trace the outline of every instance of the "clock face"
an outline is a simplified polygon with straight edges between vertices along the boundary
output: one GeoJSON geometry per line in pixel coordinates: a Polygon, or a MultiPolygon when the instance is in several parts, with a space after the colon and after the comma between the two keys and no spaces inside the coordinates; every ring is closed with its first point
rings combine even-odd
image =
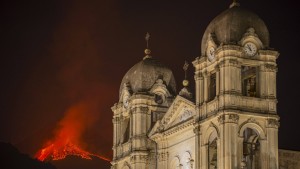
{"type": "Polygon", "coordinates": [[[207,50],[207,54],[209,61],[212,61],[214,59],[215,55],[215,48],[213,47],[211,47],[207,50]]]}
{"type": "Polygon", "coordinates": [[[250,42],[246,43],[244,46],[244,50],[246,54],[246,55],[250,56],[254,56],[257,52],[257,48],[255,44],[250,42]]]}

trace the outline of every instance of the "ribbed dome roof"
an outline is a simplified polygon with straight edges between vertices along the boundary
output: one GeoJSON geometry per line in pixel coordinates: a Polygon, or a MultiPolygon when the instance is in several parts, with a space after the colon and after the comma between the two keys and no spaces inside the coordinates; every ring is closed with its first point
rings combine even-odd
{"type": "Polygon", "coordinates": [[[167,67],[162,64],[158,61],[150,57],[146,57],[148,58],[145,58],[141,61],[133,66],[125,75],[122,80],[122,82],[120,88],[120,97],[123,87],[124,83],[129,83],[130,86],[133,93],[138,92],[148,92],[158,79],[162,79],[167,88],[172,95],[176,95],[176,84],[175,79],[171,70],[167,67]]]}
{"type": "Polygon", "coordinates": [[[254,13],[243,8],[238,5],[236,5],[228,9],[223,12],[214,19],[211,22],[208,26],[203,36],[202,40],[201,49],[202,55],[206,54],[205,53],[207,40],[210,33],[214,33],[219,44],[220,43],[227,44],[239,42],[248,28],[254,28],[257,35],[262,42],[265,47],[269,47],[269,32],[263,20],[259,16],[254,13]]]}

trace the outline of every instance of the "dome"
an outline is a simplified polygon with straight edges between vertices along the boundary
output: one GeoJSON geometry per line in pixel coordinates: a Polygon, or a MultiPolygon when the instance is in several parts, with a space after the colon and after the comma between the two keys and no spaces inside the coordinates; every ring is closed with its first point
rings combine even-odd
{"type": "Polygon", "coordinates": [[[123,86],[125,83],[129,83],[131,89],[133,93],[140,92],[148,92],[158,79],[162,79],[167,88],[172,95],[176,95],[176,84],[175,79],[171,70],[170,69],[151,57],[145,57],[143,60],[133,66],[125,75],[122,80],[122,82],[120,88],[120,97],[122,92],[123,86]]]}
{"type": "Polygon", "coordinates": [[[236,4],[232,4],[231,7],[223,12],[210,22],[203,36],[202,40],[201,49],[202,55],[205,55],[206,45],[210,33],[214,34],[218,44],[233,44],[241,40],[244,34],[250,28],[254,28],[255,32],[265,47],[269,47],[269,32],[263,20],[259,16],[254,13],[243,8],[236,4]]]}

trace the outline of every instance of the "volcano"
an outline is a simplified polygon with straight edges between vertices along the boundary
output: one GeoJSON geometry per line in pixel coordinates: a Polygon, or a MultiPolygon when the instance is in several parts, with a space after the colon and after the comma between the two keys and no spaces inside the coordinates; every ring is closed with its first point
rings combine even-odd
{"type": "Polygon", "coordinates": [[[50,160],[60,160],[64,159],[68,156],[77,156],[83,158],[83,159],[92,160],[92,157],[96,157],[103,160],[110,162],[110,159],[107,158],[100,155],[95,154],[84,150],[72,143],[69,142],[63,146],[59,146],[54,144],[52,144],[44,148],[39,151],[38,152],[35,157],[39,160],[41,161],[50,160]]]}

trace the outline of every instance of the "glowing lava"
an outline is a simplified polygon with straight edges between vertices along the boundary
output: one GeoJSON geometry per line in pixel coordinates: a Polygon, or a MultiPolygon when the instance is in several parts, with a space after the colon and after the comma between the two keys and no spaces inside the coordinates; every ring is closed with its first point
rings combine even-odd
{"type": "Polygon", "coordinates": [[[101,159],[106,161],[110,161],[111,160],[107,158],[99,155],[88,152],[83,150],[77,146],[71,143],[67,143],[65,146],[61,147],[57,147],[53,144],[49,145],[49,146],[44,148],[41,150],[36,154],[36,158],[41,161],[43,161],[49,158],[50,158],[53,160],[60,160],[66,158],[66,156],[70,155],[77,156],[82,157],[80,158],[91,160],[92,158],[92,156],[97,157],[101,159]]]}
{"type": "Polygon", "coordinates": [[[76,104],[71,107],[67,110],[63,119],[59,122],[56,130],[54,133],[54,137],[46,142],[44,148],[40,149],[35,156],[38,160],[43,161],[47,159],[52,160],[60,160],[65,158],[69,155],[78,156],[82,158],[91,160],[93,156],[101,159],[107,161],[111,160],[98,154],[91,153],[82,149],[82,145],[85,145],[81,139],[83,133],[91,124],[95,123],[94,119],[98,116],[87,112],[95,112],[95,104],[90,104],[94,102],[82,102],[77,104],[76,104]]]}

